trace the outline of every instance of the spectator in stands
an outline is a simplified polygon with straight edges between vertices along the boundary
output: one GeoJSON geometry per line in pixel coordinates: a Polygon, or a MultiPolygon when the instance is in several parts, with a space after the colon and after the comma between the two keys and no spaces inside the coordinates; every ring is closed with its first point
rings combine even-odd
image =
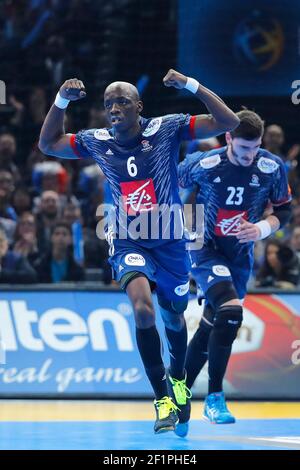
{"type": "Polygon", "coordinates": [[[51,237],[51,245],[50,250],[35,263],[35,267],[38,274],[39,282],[46,283],[57,283],[67,281],[80,281],[84,280],[84,269],[75,262],[72,252],[72,234],[70,226],[61,222],[62,223],[57,223],[53,229],[51,237]]]}
{"type": "Polygon", "coordinates": [[[299,146],[293,145],[291,149],[287,152],[284,152],[283,148],[285,141],[285,137],[284,132],[282,128],[276,124],[272,124],[266,128],[265,133],[263,138],[264,148],[277,155],[281,157],[284,163],[286,171],[289,176],[289,182],[293,188],[296,186],[295,181],[295,175],[293,170],[297,167],[297,160],[296,158],[299,152],[299,146]]]}
{"type": "Polygon", "coordinates": [[[62,215],[62,219],[67,225],[71,226],[75,223],[77,222],[81,222],[82,224],[82,216],[80,207],[79,203],[71,202],[73,201],[69,201],[64,205],[62,215]]]}
{"type": "Polygon", "coordinates": [[[284,153],[282,149],[283,145],[284,145],[285,137],[283,129],[278,125],[274,124],[273,124],[266,127],[263,139],[264,147],[266,149],[272,153],[273,153],[279,156],[283,157],[284,153]]]}
{"type": "Polygon", "coordinates": [[[297,227],[300,226],[300,204],[295,204],[292,209],[292,215],[291,224],[291,228],[297,227]]]}
{"type": "Polygon", "coordinates": [[[30,265],[28,261],[19,254],[8,250],[8,240],[4,231],[0,230],[0,283],[18,284],[33,283],[37,281],[36,274],[34,270],[30,265]]]}
{"type": "Polygon", "coordinates": [[[20,174],[14,162],[16,156],[17,150],[17,146],[15,136],[8,132],[5,132],[0,135],[0,169],[9,171],[13,176],[15,182],[20,181],[20,174]]]}
{"type": "Polygon", "coordinates": [[[15,234],[15,242],[13,246],[14,252],[19,254],[27,259],[33,267],[34,263],[40,256],[38,249],[37,239],[36,224],[34,216],[29,212],[23,212],[19,219],[16,229],[15,234]]]}
{"type": "Polygon", "coordinates": [[[18,186],[20,187],[16,188],[12,196],[12,205],[17,215],[18,216],[19,216],[25,212],[30,212],[32,208],[32,201],[30,193],[26,187],[24,186],[18,186]]]}
{"type": "Polygon", "coordinates": [[[290,289],[294,288],[298,285],[300,277],[300,260],[293,250],[276,239],[271,239],[266,243],[264,259],[263,263],[258,273],[256,287],[272,287],[284,289],[290,289]]]}
{"type": "Polygon", "coordinates": [[[28,98],[28,105],[25,109],[25,116],[23,128],[22,143],[25,147],[27,153],[29,153],[38,138],[39,132],[45,118],[48,104],[46,92],[44,88],[40,86],[36,86],[31,89],[30,90],[28,98]]]}
{"type": "Polygon", "coordinates": [[[60,162],[52,161],[48,160],[35,165],[32,172],[32,181],[35,191],[39,193],[43,191],[49,191],[49,190],[57,192],[61,194],[65,193],[67,189],[68,177],[66,170],[60,162]]]}
{"type": "Polygon", "coordinates": [[[0,229],[4,230],[9,241],[9,243],[12,243],[16,226],[17,215],[14,209],[11,204],[11,199],[14,188],[14,184],[13,177],[11,172],[7,170],[0,170],[0,229]]]}
{"type": "Polygon", "coordinates": [[[300,225],[298,225],[293,228],[290,241],[290,246],[298,255],[300,258],[300,225]]]}
{"type": "Polygon", "coordinates": [[[40,249],[42,252],[48,249],[50,241],[52,229],[56,224],[59,218],[61,210],[59,196],[57,192],[53,191],[46,191],[42,193],[39,207],[38,212],[36,216],[37,226],[38,242],[40,249]]]}

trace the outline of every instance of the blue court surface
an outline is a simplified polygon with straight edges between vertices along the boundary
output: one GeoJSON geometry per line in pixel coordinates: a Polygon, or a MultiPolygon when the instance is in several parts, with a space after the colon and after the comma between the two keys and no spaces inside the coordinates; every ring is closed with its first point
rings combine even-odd
{"type": "Polygon", "coordinates": [[[189,450],[204,449],[208,450],[219,449],[245,450],[282,449],[300,449],[300,420],[242,420],[233,425],[223,426],[213,426],[201,421],[192,421],[189,435],[185,438],[179,438],[173,433],[167,433],[159,435],[154,435],[152,429],[153,423],[148,421],[116,422],[104,422],[100,423],[92,422],[36,422],[32,423],[28,422],[2,423],[0,434],[0,449],[12,450],[19,449],[44,450],[48,449],[109,450],[136,450],[140,449],[153,450],[189,450]]]}
{"type": "MultiPolygon", "coordinates": [[[[237,423],[229,425],[212,425],[201,419],[192,419],[188,436],[184,438],[177,437],[173,432],[157,435],[153,434],[153,415],[152,404],[147,403],[102,402],[68,402],[0,401],[0,450],[28,449],[35,450],[57,449],[100,450],[198,450],[229,449],[233,450],[300,449],[300,427],[299,404],[241,403],[229,405],[231,409],[237,417],[237,423]],[[248,418],[252,413],[254,418],[248,418]],[[295,418],[290,417],[294,414],[295,418]]],[[[198,403],[194,408],[194,414],[200,415],[202,404],[198,403]]]]}

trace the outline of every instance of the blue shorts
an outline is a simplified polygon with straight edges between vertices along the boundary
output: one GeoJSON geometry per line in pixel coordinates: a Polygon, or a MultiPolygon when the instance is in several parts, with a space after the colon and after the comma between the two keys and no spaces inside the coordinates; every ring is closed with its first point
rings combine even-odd
{"type": "Polygon", "coordinates": [[[199,250],[191,252],[192,264],[192,275],[196,282],[201,296],[202,293],[204,298],[205,297],[207,290],[214,285],[223,281],[227,281],[232,282],[237,292],[239,299],[243,299],[246,295],[247,285],[251,272],[251,266],[249,266],[249,259],[247,260],[247,264],[238,266],[232,261],[227,258],[211,247],[206,247],[206,246],[199,250]]]}
{"type": "Polygon", "coordinates": [[[121,240],[117,239],[113,241],[114,253],[109,259],[110,264],[112,265],[114,278],[118,282],[126,274],[135,271],[143,273],[148,279],[156,284],[156,291],[157,295],[167,300],[174,301],[178,300],[183,301],[188,299],[189,291],[189,286],[190,258],[186,246],[186,240],[173,240],[156,247],[146,248],[142,246],[138,243],[130,240],[121,240]]]}

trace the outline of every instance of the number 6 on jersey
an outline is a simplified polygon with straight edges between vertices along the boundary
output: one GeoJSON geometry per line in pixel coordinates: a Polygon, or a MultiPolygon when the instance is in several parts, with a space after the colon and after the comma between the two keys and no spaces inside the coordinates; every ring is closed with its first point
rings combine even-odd
{"type": "Polygon", "coordinates": [[[135,177],[137,174],[137,167],[135,163],[132,163],[135,161],[135,157],[133,156],[132,156],[128,158],[127,163],[127,168],[128,172],[131,177],[135,177]]]}

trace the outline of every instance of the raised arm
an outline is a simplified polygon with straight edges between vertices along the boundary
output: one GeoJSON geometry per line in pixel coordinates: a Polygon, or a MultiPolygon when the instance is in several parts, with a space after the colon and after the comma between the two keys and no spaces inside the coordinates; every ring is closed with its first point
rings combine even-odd
{"type": "Polygon", "coordinates": [[[172,69],[170,69],[163,80],[165,86],[170,87],[172,86],[178,89],[181,89],[185,88],[194,93],[196,97],[204,103],[211,114],[209,115],[197,115],[194,129],[196,138],[202,139],[212,137],[234,129],[239,125],[239,119],[233,111],[213,92],[205,87],[195,80],[188,77],[172,69]]]}
{"type": "Polygon", "coordinates": [[[62,158],[73,159],[77,159],[78,156],[73,149],[71,142],[71,134],[65,134],[64,123],[65,112],[69,101],[75,101],[84,98],[86,95],[82,81],[75,79],[66,80],[61,87],[54,103],[51,107],[46,117],[40,133],[39,141],[38,145],[40,150],[45,154],[62,158]]]}

